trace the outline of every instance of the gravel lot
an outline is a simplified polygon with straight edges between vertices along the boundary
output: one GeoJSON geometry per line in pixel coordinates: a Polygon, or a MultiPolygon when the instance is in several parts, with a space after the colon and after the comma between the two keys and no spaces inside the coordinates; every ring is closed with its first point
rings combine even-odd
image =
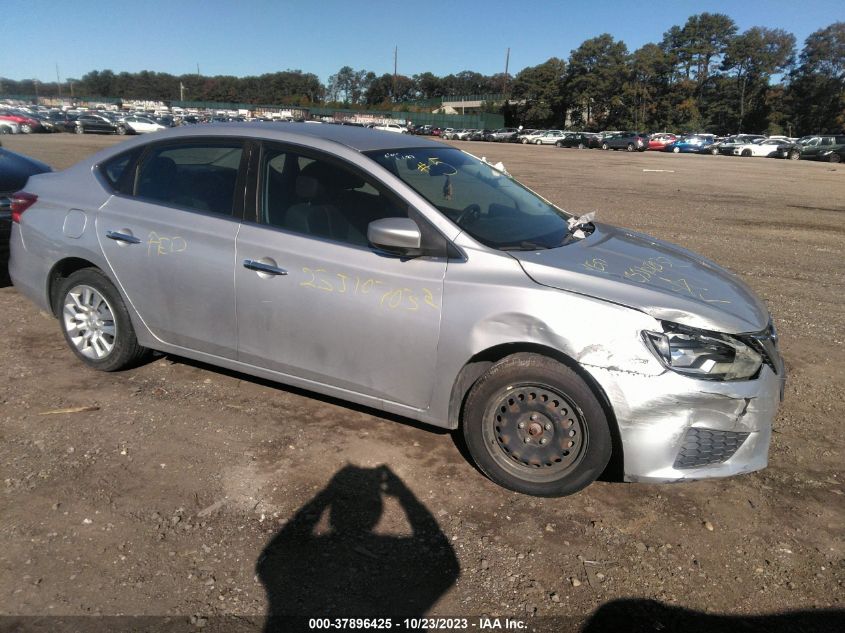
{"type": "MultiPolygon", "coordinates": [[[[0,349],[0,615],[171,615],[193,627],[258,630],[266,613],[358,614],[369,604],[373,615],[513,616],[540,630],[667,630],[735,629],[743,617],[748,630],[826,630],[845,625],[845,437],[845,167],[804,161],[557,149],[550,147],[455,142],[458,146],[494,162],[501,160],[512,174],[570,212],[597,211],[600,220],[641,230],[700,252],[737,272],[766,300],[776,320],[789,373],[785,402],[777,417],[768,470],[730,479],[671,485],[599,482],[571,498],[543,500],[510,493],[489,482],[472,467],[448,433],[319,396],[166,355],[127,373],[102,374],[84,368],[65,345],[58,324],[8,287],[0,290],[0,318],[5,342],[0,349]],[[702,621],[693,611],[727,616],[702,621]],[[223,625],[219,615],[243,616],[223,625]]],[[[122,138],[67,135],[3,136],[3,146],[63,168],[122,138]]]]}

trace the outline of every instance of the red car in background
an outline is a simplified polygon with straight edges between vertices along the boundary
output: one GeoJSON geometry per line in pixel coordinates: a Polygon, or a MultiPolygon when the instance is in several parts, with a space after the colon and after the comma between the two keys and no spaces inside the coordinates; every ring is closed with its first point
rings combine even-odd
{"type": "Polygon", "coordinates": [[[5,120],[14,122],[19,125],[21,133],[29,133],[41,130],[41,124],[35,119],[27,116],[22,113],[7,109],[0,109],[0,121],[5,120]]]}
{"type": "Polygon", "coordinates": [[[651,136],[649,140],[647,150],[662,150],[667,145],[674,142],[678,139],[678,136],[670,133],[658,133],[651,136]]]}

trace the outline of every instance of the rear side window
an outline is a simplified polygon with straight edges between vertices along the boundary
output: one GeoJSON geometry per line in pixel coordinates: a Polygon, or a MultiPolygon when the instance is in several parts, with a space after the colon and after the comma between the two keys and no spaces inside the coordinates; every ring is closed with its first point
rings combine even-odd
{"type": "Polygon", "coordinates": [[[136,149],[126,152],[114,157],[99,165],[99,171],[112,190],[116,192],[125,189],[121,186],[128,175],[128,169],[135,161],[140,154],[143,148],[136,148],[136,149]]]}
{"type": "Polygon", "coordinates": [[[208,213],[231,215],[237,182],[237,178],[244,145],[239,141],[210,143],[195,143],[175,146],[171,145],[152,148],[139,167],[135,182],[135,196],[146,200],[208,213]]]}

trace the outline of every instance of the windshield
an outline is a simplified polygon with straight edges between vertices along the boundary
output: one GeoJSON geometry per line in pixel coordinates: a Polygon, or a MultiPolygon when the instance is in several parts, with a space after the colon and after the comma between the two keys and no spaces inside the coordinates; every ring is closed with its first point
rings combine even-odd
{"type": "Polygon", "coordinates": [[[505,174],[486,163],[460,150],[452,148],[420,148],[422,149],[385,150],[366,152],[368,156],[397,176],[427,200],[448,218],[478,241],[492,248],[503,250],[532,250],[552,248],[562,245],[569,234],[568,215],[505,174]]]}

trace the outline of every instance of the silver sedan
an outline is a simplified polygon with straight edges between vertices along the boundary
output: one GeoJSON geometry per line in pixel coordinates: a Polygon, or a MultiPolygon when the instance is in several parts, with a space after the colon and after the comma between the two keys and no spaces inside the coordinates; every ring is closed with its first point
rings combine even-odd
{"type": "Polygon", "coordinates": [[[628,481],[672,481],[732,475],[765,467],[773,419],[783,390],[784,371],[771,318],[761,301],[735,275],[684,249],[633,231],[571,216],[512,179],[503,168],[436,141],[347,126],[251,123],[176,129],[124,142],[64,171],[33,177],[12,202],[11,275],[17,289],[57,318],[71,350],[88,366],[111,372],[140,362],[150,350],[160,350],[333,396],[461,432],[478,467],[498,484],[524,493],[549,496],[572,494],[597,479],[613,460],[628,481]]]}

